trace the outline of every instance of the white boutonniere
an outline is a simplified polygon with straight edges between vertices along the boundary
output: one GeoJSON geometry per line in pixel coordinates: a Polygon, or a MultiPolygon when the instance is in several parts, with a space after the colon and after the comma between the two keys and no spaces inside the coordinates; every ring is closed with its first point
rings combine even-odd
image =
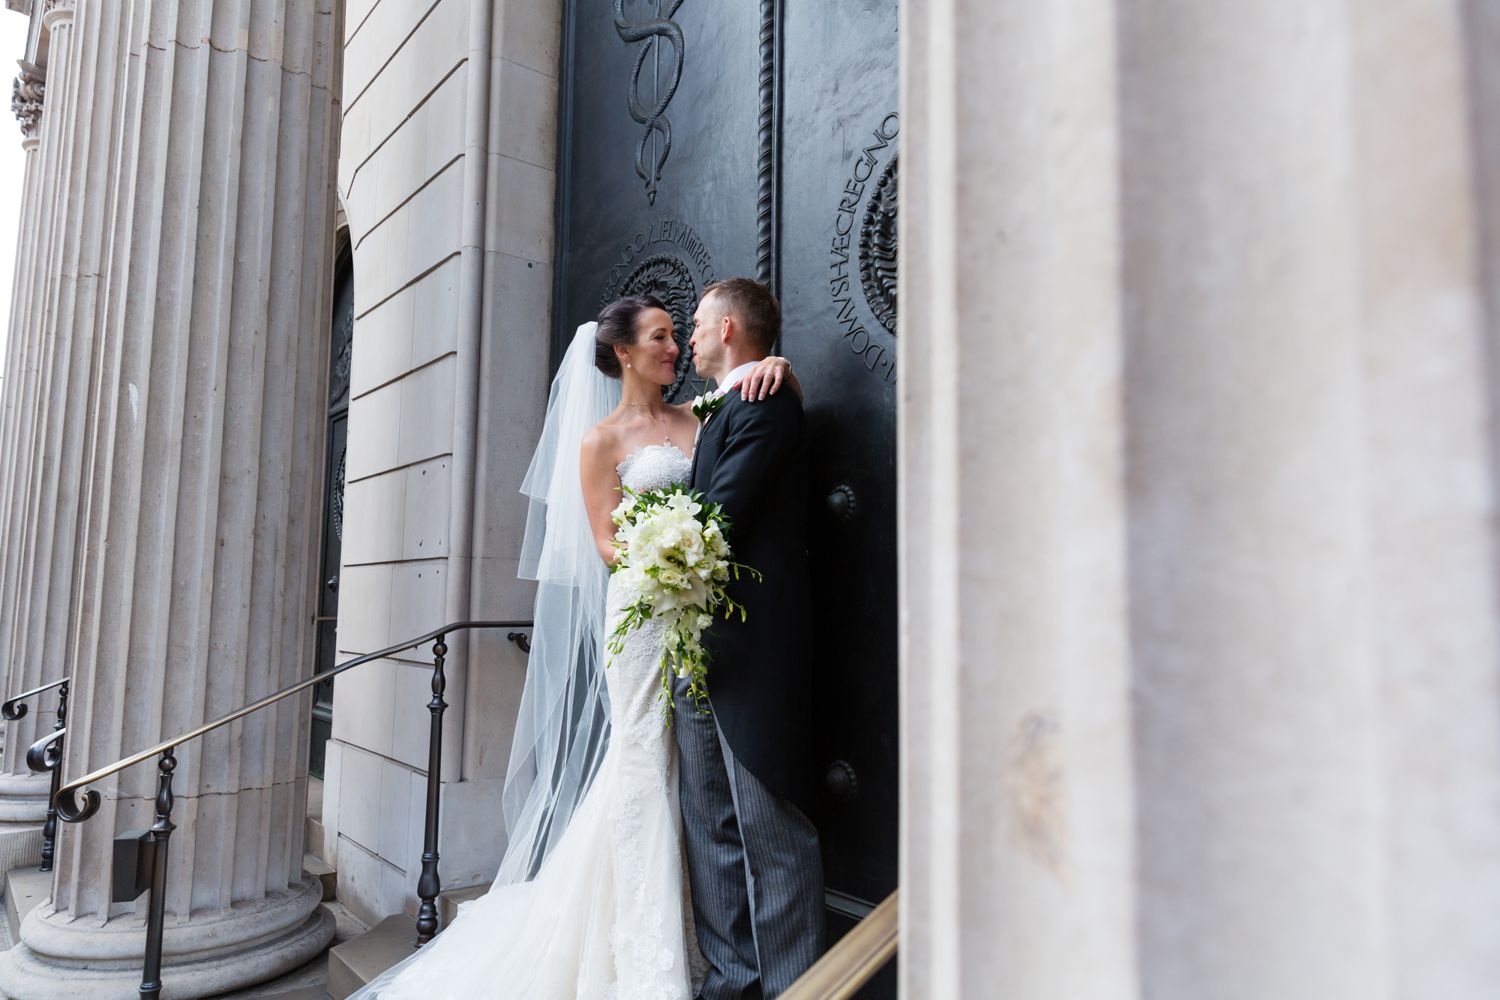
{"type": "Polygon", "coordinates": [[[725,404],[727,398],[727,394],[710,393],[697,396],[692,402],[691,409],[700,424],[705,422],[725,404]]]}

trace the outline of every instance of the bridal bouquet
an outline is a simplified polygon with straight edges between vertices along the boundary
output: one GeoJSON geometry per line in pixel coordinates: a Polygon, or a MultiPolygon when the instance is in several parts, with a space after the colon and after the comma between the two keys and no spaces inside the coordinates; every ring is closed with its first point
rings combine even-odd
{"type": "Polygon", "coordinates": [[[688,680],[688,694],[701,707],[706,700],[707,653],[700,638],[716,614],[745,616],[745,608],[728,596],[725,586],[743,572],[760,581],[761,573],[734,561],[724,534],[730,525],[719,504],[703,504],[701,494],[676,486],[640,492],[622,486],[624,498],[611,516],[617,527],[614,544],[620,555],[611,569],[629,602],[607,644],[611,654],[621,653],[626,635],[653,619],[663,620],[666,629],[661,660],[661,688],[668,722],[672,713],[672,676],[688,680]]]}

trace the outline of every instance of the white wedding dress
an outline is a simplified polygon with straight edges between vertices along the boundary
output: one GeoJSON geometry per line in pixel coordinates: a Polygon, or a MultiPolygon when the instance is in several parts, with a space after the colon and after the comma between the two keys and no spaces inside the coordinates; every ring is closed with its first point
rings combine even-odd
{"type": "MultiPolygon", "coordinates": [[[[498,886],[463,908],[450,926],[412,957],[356,995],[365,1000],[691,1000],[701,982],[704,965],[694,932],[682,844],[675,742],[659,701],[663,627],[653,621],[630,633],[604,673],[610,704],[610,741],[591,785],[533,880],[498,886]]],[[[691,459],[672,444],[643,446],[617,467],[622,483],[636,490],[654,489],[687,480],[691,459]]],[[[610,631],[623,602],[613,581],[608,588],[606,626],[610,631]]]]}

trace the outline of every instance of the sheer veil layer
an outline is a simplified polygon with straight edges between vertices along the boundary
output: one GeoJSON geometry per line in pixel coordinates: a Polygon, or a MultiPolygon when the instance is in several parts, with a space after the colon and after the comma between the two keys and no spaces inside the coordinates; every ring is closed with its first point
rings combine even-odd
{"type": "Polygon", "coordinates": [[[518,575],[537,581],[533,638],[502,799],[508,842],[495,884],[521,882],[533,876],[563,830],[597,770],[608,740],[608,698],[603,681],[603,633],[608,570],[598,555],[583,501],[579,459],[583,436],[617,407],[621,385],[600,372],[594,364],[596,322],[579,326],[552,383],[543,431],[521,488],[530,503],[518,575]]]}

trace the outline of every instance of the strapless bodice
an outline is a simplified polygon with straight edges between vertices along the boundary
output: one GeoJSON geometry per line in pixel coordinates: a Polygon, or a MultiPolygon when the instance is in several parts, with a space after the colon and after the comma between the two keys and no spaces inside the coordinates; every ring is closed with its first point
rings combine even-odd
{"type": "Polygon", "coordinates": [[[645,445],[638,448],[617,465],[617,472],[623,485],[637,492],[651,490],[686,482],[691,471],[691,457],[671,443],[645,445]]]}

